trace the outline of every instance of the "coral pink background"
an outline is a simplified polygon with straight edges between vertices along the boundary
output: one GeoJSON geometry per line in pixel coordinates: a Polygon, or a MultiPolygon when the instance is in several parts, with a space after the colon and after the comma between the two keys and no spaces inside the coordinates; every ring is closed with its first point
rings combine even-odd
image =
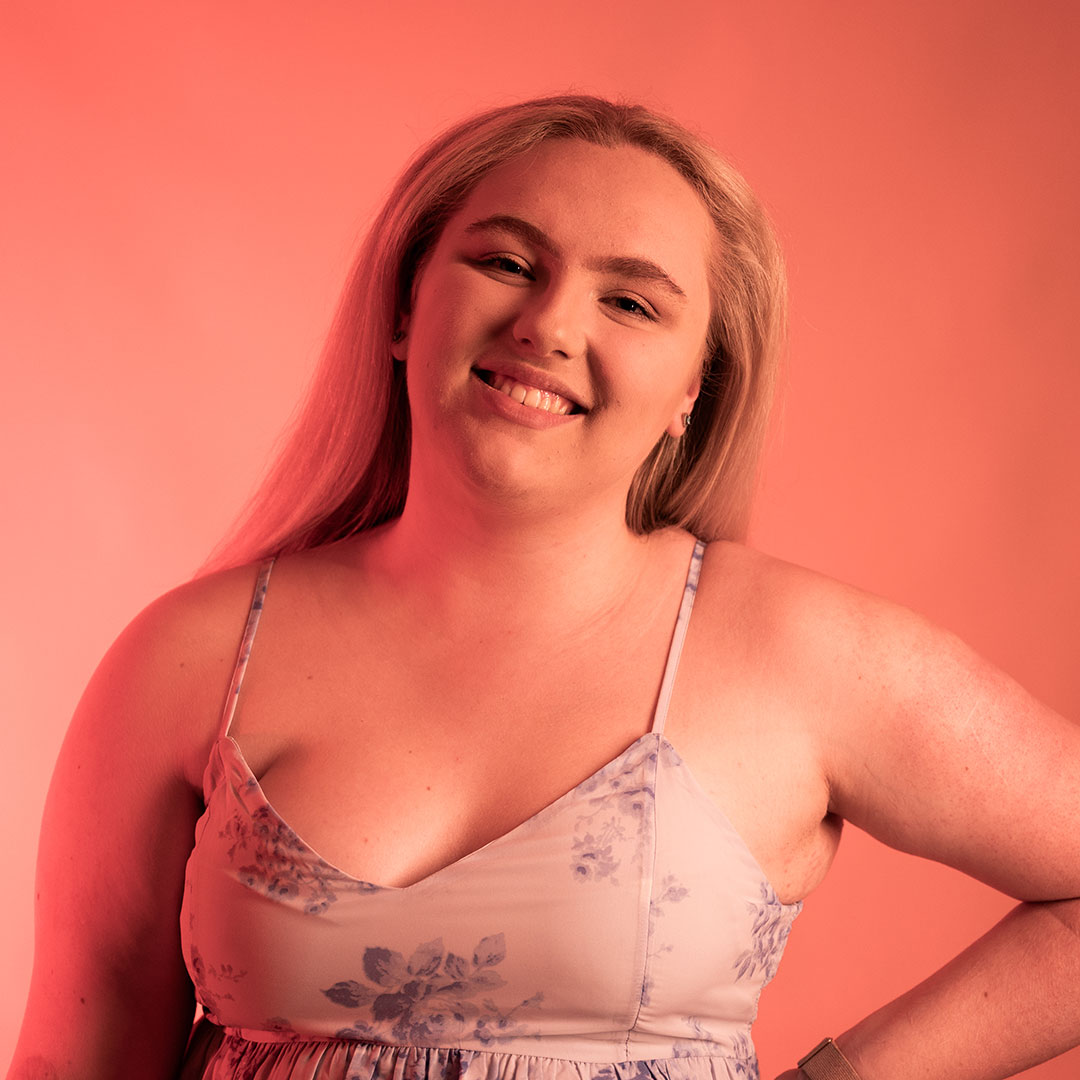
{"type": "MultiPolygon", "coordinates": [[[[5,876],[0,933],[0,1066],[12,1050],[31,964],[32,859],[46,782],[70,712],[96,660],[135,610],[194,570],[249,490],[309,370],[357,234],[406,155],[440,126],[479,107],[570,88],[643,99],[700,129],[737,161],[772,208],[789,255],[794,303],[786,403],[770,453],[755,531],[756,544],[916,607],[963,636],[1062,712],[1080,717],[1077,665],[1080,368],[1075,347],[1080,166],[1076,132],[1080,11],[1071,0],[835,0],[829,3],[729,0],[503,3],[188,0],[182,4],[8,0],[0,13],[0,232],[1,479],[4,514],[2,677],[5,751],[0,766],[5,876]]],[[[765,1077],[931,970],[997,919],[1010,903],[953,872],[890,852],[850,830],[831,878],[806,906],[777,982],[765,993],[757,1032],[765,1077]]],[[[1030,1073],[1045,1080],[1077,1076],[1080,1052],[1030,1073]]]]}

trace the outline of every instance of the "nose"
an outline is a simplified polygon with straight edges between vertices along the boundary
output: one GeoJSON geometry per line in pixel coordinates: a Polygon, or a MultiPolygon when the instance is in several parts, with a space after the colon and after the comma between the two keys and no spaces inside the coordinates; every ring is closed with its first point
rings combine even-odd
{"type": "Polygon", "coordinates": [[[585,317],[581,300],[568,285],[550,282],[543,287],[531,290],[514,322],[513,333],[516,342],[540,357],[552,357],[567,359],[583,352],[585,344],[585,317]]]}

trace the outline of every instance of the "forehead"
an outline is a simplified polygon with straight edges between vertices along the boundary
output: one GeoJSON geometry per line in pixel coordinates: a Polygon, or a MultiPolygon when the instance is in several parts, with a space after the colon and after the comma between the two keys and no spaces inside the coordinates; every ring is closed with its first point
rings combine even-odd
{"type": "Polygon", "coordinates": [[[707,268],[715,232],[703,201],[685,179],[661,157],[634,146],[602,147],[576,139],[551,140],[487,173],[448,224],[448,231],[497,214],[508,214],[525,219],[551,237],[568,258],[639,256],[658,262],[688,291],[708,291],[707,268]]]}

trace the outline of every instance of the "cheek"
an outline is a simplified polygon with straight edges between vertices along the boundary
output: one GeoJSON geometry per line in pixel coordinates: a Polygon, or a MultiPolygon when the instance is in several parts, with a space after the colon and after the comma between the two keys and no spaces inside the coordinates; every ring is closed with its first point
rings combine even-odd
{"type": "Polygon", "coordinates": [[[484,286],[484,282],[475,280],[476,275],[466,272],[455,272],[456,268],[431,277],[417,296],[414,318],[418,340],[422,340],[426,348],[442,351],[451,346],[482,342],[503,326],[511,315],[504,290],[484,286]]]}
{"type": "Polygon", "coordinates": [[[687,361],[691,348],[687,343],[673,344],[663,349],[645,348],[636,350],[629,356],[624,352],[624,375],[611,390],[626,405],[633,404],[642,415],[666,416],[680,404],[700,371],[699,349],[693,350],[694,360],[690,365],[687,361]]]}
{"type": "Polygon", "coordinates": [[[417,297],[410,326],[410,350],[408,359],[411,363],[426,366],[438,363],[460,335],[463,321],[461,316],[462,306],[452,292],[446,289],[443,283],[433,281],[428,284],[417,297]]]}

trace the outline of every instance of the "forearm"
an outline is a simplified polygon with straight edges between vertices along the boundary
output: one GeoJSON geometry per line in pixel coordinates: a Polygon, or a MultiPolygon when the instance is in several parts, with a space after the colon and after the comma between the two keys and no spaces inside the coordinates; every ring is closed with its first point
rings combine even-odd
{"type": "Polygon", "coordinates": [[[870,1015],[836,1040],[863,1080],[996,1080],[1008,1077],[1080,1044],[1080,899],[1047,903],[1022,904],[949,964],[904,995],[870,1015]]]}

